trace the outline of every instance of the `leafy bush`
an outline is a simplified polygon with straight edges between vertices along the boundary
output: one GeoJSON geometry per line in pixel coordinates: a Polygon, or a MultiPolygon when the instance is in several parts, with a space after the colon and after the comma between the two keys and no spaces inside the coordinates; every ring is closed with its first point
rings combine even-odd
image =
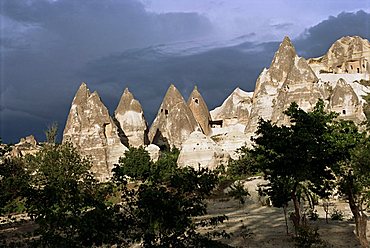
{"type": "Polygon", "coordinates": [[[318,228],[313,228],[309,226],[304,226],[304,225],[297,228],[297,234],[293,239],[295,242],[296,247],[303,248],[322,248],[327,247],[327,246],[324,241],[320,238],[320,234],[318,232],[318,228]]]}
{"type": "Polygon", "coordinates": [[[335,207],[332,211],[332,213],[330,215],[332,220],[337,220],[342,221],[344,219],[344,215],[343,211],[339,210],[336,208],[335,207]]]}
{"type": "Polygon", "coordinates": [[[246,146],[242,146],[241,148],[237,149],[237,153],[239,154],[239,158],[236,160],[230,159],[227,169],[227,175],[232,178],[236,179],[240,179],[257,174],[258,172],[258,165],[255,159],[252,155],[250,151],[246,146]]]}
{"type": "Polygon", "coordinates": [[[245,189],[243,184],[239,181],[238,180],[235,184],[230,186],[230,190],[231,189],[228,193],[228,196],[232,197],[236,200],[238,200],[240,204],[244,205],[245,203],[245,198],[249,196],[250,196],[249,191],[245,189]]]}
{"type": "Polygon", "coordinates": [[[150,156],[148,152],[141,145],[139,148],[131,147],[124,153],[124,157],[119,157],[119,164],[116,164],[113,169],[115,180],[123,180],[122,178],[126,176],[139,180],[146,180],[150,175],[152,164],[150,156]]]}
{"type": "MultiPolygon", "coordinates": [[[[204,245],[210,242],[209,235],[201,235],[195,230],[199,226],[203,226],[214,225],[223,221],[226,217],[222,216],[217,218],[195,221],[193,218],[197,216],[203,216],[206,212],[206,207],[205,198],[210,195],[212,191],[218,182],[218,178],[216,174],[206,169],[196,170],[192,168],[178,168],[176,163],[179,152],[177,149],[171,151],[163,154],[157,162],[151,165],[150,174],[140,183],[135,185],[132,191],[132,195],[122,197],[126,202],[135,221],[131,229],[133,230],[131,236],[134,241],[141,242],[144,247],[205,247],[204,245]]],[[[113,178],[118,185],[127,185],[126,178],[122,176],[122,171],[118,164],[113,171],[114,175],[113,178]]],[[[136,157],[145,156],[145,154],[140,154],[142,150],[135,154],[136,157]]],[[[132,160],[126,160],[125,165],[129,166],[132,160]]],[[[143,179],[143,177],[134,177],[134,179],[143,179]]]]}
{"type": "Polygon", "coordinates": [[[314,221],[318,220],[319,216],[317,212],[317,210],[312,210],[311,208],[308,212],[308,216],[310,220],[314,221]]]}

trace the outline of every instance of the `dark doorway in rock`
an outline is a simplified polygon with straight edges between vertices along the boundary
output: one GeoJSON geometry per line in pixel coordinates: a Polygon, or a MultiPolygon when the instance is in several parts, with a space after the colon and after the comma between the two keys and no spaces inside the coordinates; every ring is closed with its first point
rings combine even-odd
{"type": "Polygon", "coordinates": [[[342,110],[343,115],[345,115],[346,114],[346,110],[342,110]]]}

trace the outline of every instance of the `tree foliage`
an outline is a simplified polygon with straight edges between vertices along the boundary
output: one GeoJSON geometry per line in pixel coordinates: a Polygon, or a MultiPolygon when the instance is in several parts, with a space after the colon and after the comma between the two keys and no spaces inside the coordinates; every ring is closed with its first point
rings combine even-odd
{"type": "Polygon", "coordinates": [[[38,246],[55,247],[89,247],[93,245],[114,244],[125,241],[118,238],[125,230],[126,220],[118,208],[108,206],[105,200],[112,191],[112,187],[108,184],[99,184],[89,171],[91,164],[87,159],[82,158],[71,144],[64,144],[59,146],[55,145],[47,145],[34,157],[29,157],[28,161],[28,169],[31,174],[29,188],[27,194],[27,202],[28,213],[38,226],[36,233],[40,235],[40,239],[35,240],[38,246]]]}
{"type": "Polygon", "coordinates": [[[226,172],[228,176],[235,179],[239,179],[254,175],[258,173],[258,165],[256,160],[252,153],[252,151],[245,146],[241,146],[243,147],[237,149],[238,159],[235,160],[231,158],[228,164],[226,172]]]}
{"type": "Polygon", "coordinates": [[[290,117],[291,126],[287,126],[283,125],[279,126],[269,121],[260,120],[256,138],[254,140],[256,144],[253,152],[260,166],[266,177],[270,182],[268,193],[272,200],[273,205],[278,207],[286,205],[292,199],[295,209],[295,213],[293,221],[296,227],[299,226],[301,220],[300,209],[300,191],[308,190],[322,197],[328,197],[330,190],[333,186],[332,182],[335,178],[332,169],[339,162],[349,156],[349,151],[354,145],[348,142],[348,135],[342,135],[342,130],[350,132],[351,131],[342,128],[343,124],[334,120],[337,115],[332,112],[327,114],[324,110],[324,104],[322,100],[319,100],[312,112],[306,112],[299,108],[296,103],[292,103],[284,113],[290,117]]]}
{"type": "MultiPolygon", "coordinates": [[[[144,247],[204,247],[205,243],[210,242],[208,238],[200,234],[195,230],[199,226],[215,224],[224,220],[224,216],[205,221],[203,220],[198,222],[194,221],[194,217],[206,214],[206,207],[205,198],[210,195],[212,191],[218,182],[218,178],[216,174],[205,169],[197,170],[190,168],[178,168],[176,163],[179,152],[177,149],[163,154],[156,163],[150,163],[149,175],[144,177],[138,174],[131,178],[142,181],[132,190],[132,195],[128,197],[123,197],[131,209],[132,216],[134,216],[135,222],[132,227],[133,231],[132,235],[132,239],[142,243],[144,247]]],[[[114,168],[114,179],[118,185],[127,185],[126,177],[122,175],[124,171],[120,167],[128,165],[121,163],[114,168]]],[[[147,161],[147,153],[134,148],[129,148],[136,151],[135,156],[143,155],[143,158],[138,158],[138,161],[147,161]]],[[[146,167],[147,163],[138,162],[132,165],[146,167]]],[[[125,153],[127,161],[132,161],[130,157],[131,153],[125,153]]]]}

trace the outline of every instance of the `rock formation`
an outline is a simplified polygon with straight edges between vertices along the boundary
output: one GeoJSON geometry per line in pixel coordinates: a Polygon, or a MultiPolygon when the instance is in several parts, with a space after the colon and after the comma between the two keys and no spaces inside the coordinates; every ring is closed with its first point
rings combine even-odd
{"type": "Polygon", "coordinates": [[[216,108],[210,112],[211,116],[212,116],[212,120],[222,120],[223,122],[222,126],[225,127],[231,126],[239,124],[247,125],[248,122],[252,104],[252,98],[253,92],[246,92],[240,89],[241,88],[236,88],[227,99],[223,102],[221,106],[216,108]]]}
{"type": "MultiPolygon", "coordinates": [[[[288,124],[289,120],[283,113],[294,100],[304,111],[310,111],[320,98],[324,100],[327,110],[338,112],[340,117],[360,123],[366,118],[363,112],[364,96],[370,93],[370,45],[369,41],[356,37],[342,37],[332,45],[327,53],[321,57],[307,60],[298,56],[289,38],[285,37],[274,56],[269,68],[263,70],[257,80],[255,89],[253,93],[244,92],[238,88],[225,100],[221,106],[209,112],[206,104],[196,87],[191,94],[187,103],[174,85],[170,86],[161,104],[156,117],[148,133],[148,139],[152,144],[146,147],[154,161],[159,158],[159,149],[175,147],[182,148],[178,162],[182,167],[187,165],[197,168],[199,166],[213,168],[220,163],[225,163],[229,157],[236,158],[235,150],[245,144],[251,145],[250,137],[254,135],[260,118],[279,124],[288,124]]],[[[140,104],[126,88],[115,112],[116,125],[96,92],[92,94],[83,83],[73,101],[64,132],[63,141],[70,140],[85,155],[91,156],[93,164],[93,171],[101,180],[108,176],[113,165],[127,148],[123,144],[138,146],[147,144],[146,135],[147,126],[140,104]]]]}
{"type": "Polygon", "coordinates": [[[210,135],[211,131],[210,120],[211,122],[211,116],[209,112],[208,108],[203,98],[199,92],[196,86],[195,87],[190,95],[187,103],[189,107],[192,112],[195,119],[198,123],[201,129],[205,135],[210,135]]]}
{"type": "Polygon", "coordinates": [[[365,116],[363,112],[362,105],[358,97],[351,86],[344,80],[340,79],[337,83],[330,97],[329,103],[329,110],[339,113],[339,117],[349,120],[353,120],[356,123],[360,123],[365,120],[365,116]]]}
{"type": "Polygon", "coordinates": [[[242,130],[238,130],[237,128],[229,129],[226,128],[226,131],[222,133],[212,136],[211,139],[216,142],[217,145],[222,149],[229,154],[232,159],[238,159],[238,155],[239,156],[236,152],[237,149],[245,145],[250,145],[250,141],[251,135],[246,134],[244,133],[244,129],[242,130]]]}
{"type": "Polygon", "coordinates": [[[16,145],[11,146],[11,150],[9,154],[10,156],[15,157],[23,157],[27,155],[35,155],[39,150],[40,152],[41,147],[37,142],[34,136],[33,135],[29,135],[29,136],[20,139],[19,143],[15,144],[16,145]]]}
{"type": "Polygon", "coordinates": [[[316,74],[325,73],[336,73],[340,74],[349,73],[349,74],[356,73],[370,73],[370,68],[369,64],[370,60],[370,43],[369,41],[358,36],[345,36],[338,40],[330,47],[328,51],[324,56],[317,58],[313,58],[308,61],[310,65],[314,70],[316,74]]]}
{"type": "Polygon", "coordinates": [[[229,158],[229,154],[222,150],[215,142],[200,131],[195,131],[190,134],[188,139],[183,143],[177,162],[180,167],[188,166],[196,169],[200,168],[204,168],[215,169],[218,165],[222,164],[227,165],[229,158]]]}
{"type": "Polygon", "coordinates": [[[85,83],[82,83],[73,100],[72,104],[63,135],[63,143],[68,141],[75,145],[83,155],[90,157],[93,165],[91,170],[95,174],[97,178],[103,181],[110,177],[113,164],[118,163],[119,157],[123,155],[127,148],[122,144],[118,134],[118,129],[113,120],[110,116],[108,110],[102,102],[97,92],[91,94],[85,83]]]}
{"type": "Polygon", "coordinates": [[[137,147],[147,145],[148,143],[148,139],[147,135],[148,129],[147,125],[141,105],[134,97],[132,93],[126,88],[115,111],[115,117],[119,124],[125,136],[127,137],[129,146],[137,147]]]}
{"type": "Polygon", "coordinates": [[[291,69],[294,65],[296,54],[295,50],[289,38],[285,37],[283,41],[280,45],[278,50],[275,54],[269,69],[264,69],[257,80],[255,89],[252,100],[252,107],[250,115],[250,119],[246,131],[248,133],[253,133],[257,130],[258,122],[259,118],[267,119],[271,119],[273,112],[274,107],[279,91],[286,80],[291,69]]]}
{"type": "Polygon", "coordinates": [[[168,90],[161,104],[156,117],[149,131],[149,135],[148,136],[150,141],[155,144],[162,148],[166,147],[169,148],[174,146],[180,148],[182,144],[189,136],[198,126],[198,125],[190,109],[185,102],[182,96],[175,86],[171,85],[168,90]]]}

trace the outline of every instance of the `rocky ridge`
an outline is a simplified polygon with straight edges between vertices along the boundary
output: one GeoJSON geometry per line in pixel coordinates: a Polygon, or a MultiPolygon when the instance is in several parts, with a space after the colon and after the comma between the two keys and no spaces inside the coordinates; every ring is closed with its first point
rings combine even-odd
{"type": "MultiPolygon", "coordinates": [[[[324,56],[307,60],[298,56],[290,39],[286,37],[280,45],[271,63],[270,67],[263,70],[257,80],[254,92],[246,92],[238,88],[234,90],[221,106],[209,112],[207,105],[196,87],[186,103],[181,94],[174,85],[170,86],[161,104],[156,117],[149,130],[148,139],[151,144],[146,149],[152,151],[154,159],[159,156],[159,147],[166,149],[175,146],[181,149],[179,160],[181,166],[189,165],[195,167],[202,166],[214,168],[216,163],[224,163],[229,156],[236,158],[235,150],[245,144],[250,145],[250,137],[254,135],[259,118],[269,119],[278,124],[287,124],[288,120],[282,112],[294,101],[305,111],[311,110],[319,98],[323,99],[327,110],[331,110],[340,113],[339,118],[348,119],[360,124],[365,118],[363,107],[365,101],[362,97],[370,93],[370,87],[365,83],[369,81],[369,74],[370,46],[368,41],[357,37],[345,37],[337,41],[324,56]]],[[[78,147],[85,150],[85,154],[94,156],[93,161],[98,172],[107,170],[109,161],[118,160],[118,154],[127,149],[123,144],[127,143],[133,146],[147,145],[145,138],[147,127],[142,109],[140,104],[127,89],[122,96],[115,113],[116,122],[110,117],[107,110],[96,93],[91,94],[83,83],[78,91],[72,105],[64,133],[64,140],[70,140],[78,147]]]]}

